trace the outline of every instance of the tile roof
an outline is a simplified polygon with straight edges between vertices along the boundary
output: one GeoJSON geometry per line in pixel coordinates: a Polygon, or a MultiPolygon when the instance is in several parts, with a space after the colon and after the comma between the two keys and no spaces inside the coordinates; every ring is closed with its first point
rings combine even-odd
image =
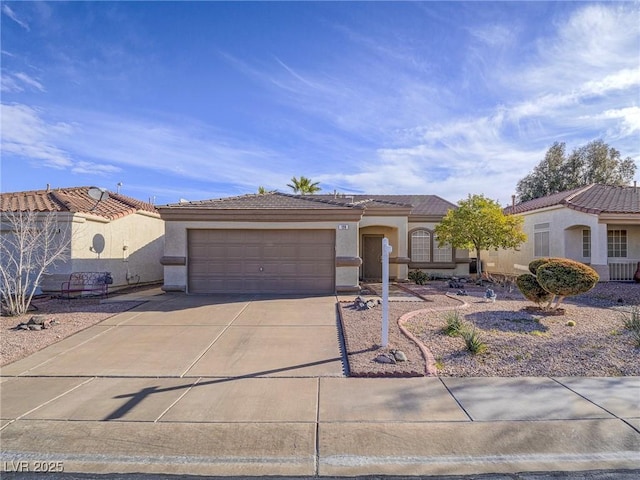
{"type": "Polygon", "coordinates": [[[505,213],[522,213],[552,206],[565,206],[572,209],[588,213],[597,214],[603,213],[614,214],[640,214],[640,188],[628,186],[612,186],[596,184],[592,184],[584,187],[550,195],[511,206],[504,209],[505,213]]]}
{"type": "Polygon", "coordinates": [[[161,206],[158,208],[185,209],[191,209],[195,208],[223,210],[240,210],[273,209],[277,210],[298,209],[343,209],[347,207],[358,209],[363,209],[361,207],[323,198],[317,195],[296,195],[277,192],[271,192],[263,194],[249,194],[238,196],[198,201],[182,202],[161,206]]]}
{"type": "Polygon", "coordinates": [[[110,192],[107,200],[98,202],[88,195],[89,187],[71,187],[54,189],[4,193],[0,194],[0,211],[23,211],[30,210],[42,212],[57,212],[84,213],[112,220],[140,211],[144,211],[158,214],[157,210],[153,205],[118,193],[110,192]]]}
{"type": "MultiPolygon", "coordinates": [[[[365,194],[357,195],[340,195],[335,198],[336,200],[349,201],[353,198],[353,202],[357,204],[361,203],[366,206],[370,205],[391,207],[394,205],[403,208],[412,207],[411,215],[431,215],[444,216],[449,210],[457,207],[456,205],[436,195],[387,195],[365,194]]],[[[333,195],[318,195],[321,197],[334,198],[333,195]]]]}
{"type": "Polygon", "coordinates": [[[297,195],[278,192],[271,192],[264,194],[250,194],[239,196],[198,201],[184,202],[165,205],[158,208],[180,209],[195,208],[223,210],[264,209],[324,209],[349,208],[365,210],[369,208],[392,208],[404,209],[411,208],[411,215],[445,215],[449,209],[457,207],[455,205],[439,197],[432,195],[327,195],[320,194],[306,195],[297,195]]]}

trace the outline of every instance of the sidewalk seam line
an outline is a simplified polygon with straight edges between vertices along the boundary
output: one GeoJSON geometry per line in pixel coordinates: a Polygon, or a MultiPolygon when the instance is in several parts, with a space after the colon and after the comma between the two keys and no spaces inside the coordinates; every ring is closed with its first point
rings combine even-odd
{"type": "Polygon", "coordinates": [[[594,405],[600,409],[611,415],[615,418],[619,420],[624,420],[619,417],[612,412],[595,402],[576,391],[564,384],[554,377],[550,377],[553,381],[587,401],[593,405],[594,405]]]}
{"type": "Polygon", "coordinates": [[[84,385],[93,381],[97,378],[94,376],[77,385],[54,397],[32,409],[15,418],[14,421],[21,419],[26,416],[47,405],[79,388],[84,385]]]}
{"type": "Polygon", "coordinates": [[[203,377],[198,377],[196,381],[191,384],[188,389],[173,402],[155,419],[153,423],[156,423],[172,408],[195,386],[199,383],[202,378],[203,377]]]}
{"type": "Polygon", "coordinates": [[[475,421],[469,413],[449,388],[443,380],[442,377],[437,377],[443,385],[447,391],[459,406],[471,422],[475,421]]]}
{"type": "MultiPolygon", "coordinates": [[[[51,362],[57,358],[72,351],[90,341],[108,332],[117,327],[116,324],[105,330],[85,340],[78,344],[73,346],[34,366],[27,369],[15,376],[19,377],[35,369],[47,364],[51,362]]],[[[99,323],[96,324],[89,327],[88,328],[99,326],[99,323]]],[[[40,352],[33,352],[36,354],[40,352]]]]}
{"type": "Polygon", "coordinates": [[[230,327],[247,308],[251,304],[252,300],[248,300],[245,306],[236,315],[223,329],[215,338],[204,350],[187,368],[180,376],[182,379],[202,358],[219,339],[230,327]]]}
{"type": "Polygon", "coordinates": [[[319,428],[320,420],[319,416],[320,402],[320,397],[321,379],[319,376],[317,379],[317,387],[316,410],[315,435],[314,470],[316,476],[320,475],[319,471],[320,463],[319,440],[319,428]]]}

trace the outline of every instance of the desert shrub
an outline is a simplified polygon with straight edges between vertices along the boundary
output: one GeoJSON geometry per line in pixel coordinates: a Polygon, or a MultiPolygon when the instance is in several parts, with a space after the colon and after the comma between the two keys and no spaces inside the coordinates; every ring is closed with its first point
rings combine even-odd
{"type": "Polygon", "coordinates": [[[529,274],[522,274],[516,278],[516,283],[521,293],[529,300],[537,304],[550,301],[553,296],[554,295],[547,291],[538,283],[536,276],[529,274]]]}
{"type": "Polygon", "coordinates": [[[455,311],[448,312],[445,316],[446,325],[443,329],[444,333],[449,336],[456,336],[460,335],[463,328],[463,323],[459,313],[456,309],[455,311]]]}
{"type": "Polygon", "coordinates": [[[623,323],[625,328],[631,331],[636,346],[640,347],[640,308],[634,306],[631,311],[629,316],[624,315],[623,323]]]}
{"type": "Polygon", "coordinates": [[[584,293],[592,289],[599,280],[599,276],[593,268],[579,262],[567,259],[553,259],[537,268],[536,279],[543,289],[559,297],[556,307],[558,306],[564,297],[576,295],[584,293]]]}
{"type": "Polygon", "coordinates": [[[408,279],[419,285],[424,285],[429,279],[429,275],[425,272],[421,270],[416,270],[409,272],[408,279]]]}
{"type": "Polygon", "coordinates": [[[467,350],[474,354],[479,354],[485,352],[487,349],[487,345],[483,342],[481,336],[476,332],[475,328],[471,329],[463,329],[460,333],[465,343],[467,350]]]}
{"type": "Polygon", "coordinates": [[[534,275],[536,275],[539,267],[553,260],[562,260],[564,259],[553,257],[543,257],[534,260],[529,263],[528,266],[529,271],[534,275]]]}

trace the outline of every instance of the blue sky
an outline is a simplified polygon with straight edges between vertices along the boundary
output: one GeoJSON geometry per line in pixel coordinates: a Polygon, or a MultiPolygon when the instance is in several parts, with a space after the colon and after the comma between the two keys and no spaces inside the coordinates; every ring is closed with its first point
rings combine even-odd
{"type": "Polygon", "coordinates": [[[304,175],[320,182],[323,192],[397,194],[435,194],[454,202],[476,192],[508,204],[519,180],[531,171],[554,141],[566,142],[569,150],[600,138],[640,164],[640,3],[546,2],[21,2],[2,1],[2,140],[1,189],[11,191],[94,184],[113,190],[122,181],[121,193],[160,204],[257,192],[258,186],[286,191],[290,177],[304,175]]]}

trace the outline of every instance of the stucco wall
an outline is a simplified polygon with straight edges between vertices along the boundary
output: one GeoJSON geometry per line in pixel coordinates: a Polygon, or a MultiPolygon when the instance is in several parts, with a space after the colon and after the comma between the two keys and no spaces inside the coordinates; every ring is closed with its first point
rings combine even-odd
{"type": "Polygon", "coordinates": [[[107,271],[111,272],[114,282],[110,289],[132,285],[163,281],[163,270],[160,262],[164,249],[164,223],[159,217],[141,213],[136,213],[110,221],[97,217],[75,215],[73,221],[71,248],[71,259],[64,263],[57,265],[52,275],[48,276],[42,284],[44,290],[59,291],[62,282],[66,281],[71,272],[107,271]]]}
{"type": "MultiPolygon", "coordinates": [[[[345,221],[303,222],[272,222],[194,221],[166,221],[165,226],[165,241],[164,256],[169,257],[183,257],[188,261],[188,229],[298,229],[326,229],[335,230],[336,238],[336,289],[339,291],[354,290],[358,288],[358,266],[354,265],[344,266],[339,266],[339,259],[358,259],[357,247],[358,239],[358,223],[345,221]]],[[[188,279],[188,266],[184,265],[164,265],[164,289],[169,290],[186,290],[188,279]]]]}
{"type": "MultiPolygon", "coordinates": [[[[527,267],[530,261],[536,258],[534,248],[534,233],[536,232],[535,225],[548,223],[549,241],[549,256],[569,258],[589,264],[598,271],[602,280],[608,280],[607,253],[607,225],[600,223],[597,215],[577,211],[561,206],[524,214],[523,230],[527,237],[527,241],[517,250],[484,251],[481,256],[489,273],[521,274],[528,271],[527,267]],[[582,232],[585,228],[590,231],[591,249],[591,257],[583,257],[582,240],[582,232]]],[[[617,226],[615,228],[625,228],[617,226]]]]}

